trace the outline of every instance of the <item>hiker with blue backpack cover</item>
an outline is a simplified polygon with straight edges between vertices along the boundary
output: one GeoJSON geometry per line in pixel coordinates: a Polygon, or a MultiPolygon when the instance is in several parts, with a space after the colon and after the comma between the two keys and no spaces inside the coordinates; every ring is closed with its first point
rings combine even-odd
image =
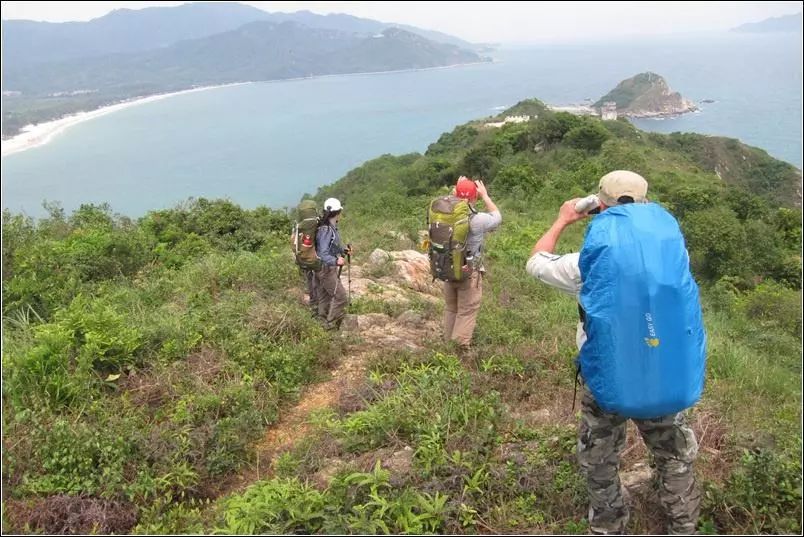
{"type": "Polygon", "coordinates": [[[581,317],[575,337],[579,350],[577,365],[582,384],[581,418],[577,448],[579,463],[586,479],[590,503],[588,519],[592,533],[607,534],[624,533],[629,517],[619,478],[619,456],[625,444],[627,419],[632,419],[653,456],[659,498],[668,520],[668,534],[690,534],[696,531],[701,495],[695,481],[693,465],[698,449],[694,433],[687,424],[683,411],[696,403],[703,389],[706,345],[698,288],[692,277],[685,242],[676,219],[658,204],[647,202],[648,181],[634,172],[618,170],[601,177],[598,195],[564,202],[552,227],[536,242],[525,270],[544,283],[577,297],[581,317]],[[581,252],[556,256],[555,247],[564,228],[597,212],[588,226],[581,252]]]}

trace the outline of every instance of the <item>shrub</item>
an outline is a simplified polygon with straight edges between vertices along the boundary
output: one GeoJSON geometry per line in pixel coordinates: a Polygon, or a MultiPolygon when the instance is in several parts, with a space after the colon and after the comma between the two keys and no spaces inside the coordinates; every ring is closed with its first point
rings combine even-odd
{"type": "Polygon", "coordinates": [[[780,453],[762,448],[744,452],[737,468],[722,487],[709,483],[705,494],[703,510],[712,520],[716,529],[727,529],[747,534],[800,534],[802,517],[802,474],[800,445],[797,453],[780,453]]]}
{"type": "Polygon", "coordinates": [[[591,122],[574,128],[573,128],[564,135],[563,140],[568,146],[591,151],[598,151],[606,140],[610,137],[609,132],[598,122],[591,122]]]}

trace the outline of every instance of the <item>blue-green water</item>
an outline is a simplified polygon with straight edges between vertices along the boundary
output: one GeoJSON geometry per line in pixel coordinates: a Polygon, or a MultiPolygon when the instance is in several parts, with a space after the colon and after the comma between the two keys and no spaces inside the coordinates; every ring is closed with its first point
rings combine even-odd
{"type": "Polygon", "coordinates": [[[597,99],[623,79],[648,70],[664,75],[673,89],[694,100],[715,99],[700,112],[673,119],[636,121],[640,128],[661,132],[688,131],[734,137],[802,167],[802,61],[801,34],[761,36],[727,35],[629,43],[580,44],[497,51],[496,63],[437,70],[333,77],[235,86],[178,96],[126,109],[74,126],[46,145],[2,158],[3,206],[35,216],[43,214],[42,200],[58,201],[69,211],[86,202],[109,202],[116,212],[136,217],[151,209],[169,207],[189,197],[224,197],[248,207],[266,205],[277,207],[294,204],[302,194],[334,181],[362,162],[386,153],[422,152],[442,133],[468,120],[490,115],[523,99],[535,97],[551,104],[568,104],[597,99]]]}

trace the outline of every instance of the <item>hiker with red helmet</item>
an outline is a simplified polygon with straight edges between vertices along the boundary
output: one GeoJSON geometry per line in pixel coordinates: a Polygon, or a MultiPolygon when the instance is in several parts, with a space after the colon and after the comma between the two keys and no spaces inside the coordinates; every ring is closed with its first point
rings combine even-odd
{"type": "Polygon", "coordinates": [[[463,352],[469,351],[482,296],[482,281],[485,268],[483,261],[483,246],[485,235],[497,229],[502,221],[500,211],[491,199],[483,182],[460,176],[451,196],[433,201],[429,219],[431,238],[431,265],[435,277],[444,280],[445,313],[444,328],[444,339],[457,342],[463,352]],[[464,211],[467,217],[456,219],[454,228],[439,216],[439,206],[443,211],[441,217],[454,210],[454,214],[464,211]],[[483,200],[487,212],[479,212],[473,209],[478,197],[483,200]],[[439,229],[448,229],[449,238],[439,241],[436,236],[439,229]],[[457,240],[455,231],[463,225],[465,229],[462,240],[457,240]],[[438,243],[449,244],[445,248],[438,243]]]}

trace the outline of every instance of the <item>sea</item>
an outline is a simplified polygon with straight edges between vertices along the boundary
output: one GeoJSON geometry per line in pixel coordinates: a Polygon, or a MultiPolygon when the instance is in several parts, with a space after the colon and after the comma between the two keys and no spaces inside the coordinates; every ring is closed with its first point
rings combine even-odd
{"type": "Polygon", "coordinates": [[[663,75],[672,89],[701,104],[700,112],[674,118],[633,120],[639,129],[664,133],[685,131],[737,138],[795,166],[802,167],[802,34],[722,34],[548,44],[500,48],[491,53],[495,62],[437,69],[374,74],[343,75],[239,85],[180,95],[132,107],[72,126],[47,144],[2,158],[2,207],[36,217],[46,215],[42,202],[58,202],[68,213],[85,203],[108,203],[115,213],[137,218],[151,210],[173,207],[190,198],[226,198],[248,208],[262,205],[279,208],[295,205],[302,196],[343,177],[349,170],[383,154],[423,153],[440,135],[469,120],[492,116],[523,99],[537,98],[551,105],[590,104],[622,80],[647,70],[663,75]]]}

